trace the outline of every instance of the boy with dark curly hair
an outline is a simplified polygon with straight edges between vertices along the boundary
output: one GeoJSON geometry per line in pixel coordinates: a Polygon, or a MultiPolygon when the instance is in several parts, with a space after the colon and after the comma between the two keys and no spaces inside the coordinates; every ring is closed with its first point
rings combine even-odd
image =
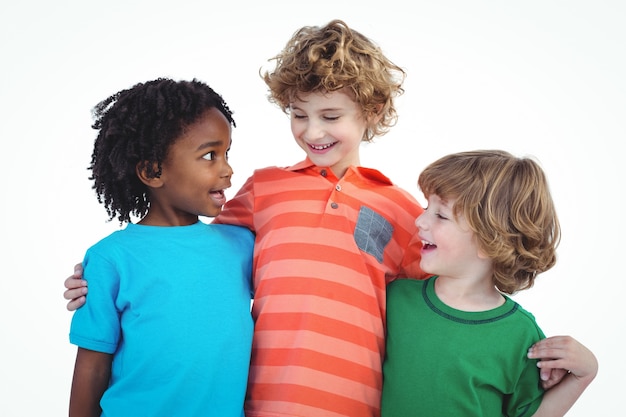
{"type": "Polygon", "coordinates": [[[219,94],[202,82],[156,79],[116,93],[96,106],[94,127],[98,132],[89,168],[99,202],[103,203],[111,219],[116,218],[127,226],[103,239],[88,250],[83,262],[85,280],[89,280],[89,303],[74,313],[69,340],[78,347],[70,400],[70,416],[148,416],[165,415],[241,417],[247,380],[253,325],[250,309],[253,236],[248,229],[226,225],[207,225],[199,220],[199,216],[215,217],[225,204],[224,190],[230,186],[232,170],[228,162],[232,128],[235,124],[230,110],[219,94]],[[138,223],[131,223],[131,217],[139,217],[138,223]]]}

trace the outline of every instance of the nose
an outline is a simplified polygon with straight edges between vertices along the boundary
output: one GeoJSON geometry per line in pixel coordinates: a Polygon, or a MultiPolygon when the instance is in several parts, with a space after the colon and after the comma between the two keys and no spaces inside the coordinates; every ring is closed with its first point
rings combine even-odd
{"type": "Polygon", "coordinates": [[[234,172],[230,164],[226,161],[224,161],[224,163],[222,167],[221,174],[220,174],[222,178],[231,178],[234,172]]]}
{"type": "Polygon", "coordinates": [[[309,119],[304,129],[303,138],[307,141],[313,141],[317,140],[322,139],[325,135],[324,131],[321,125],[313,120],[309,119]]]}
{"type": "Polygon", "coordinates": [[[426,211],[424,211],[421,215],[416,218],[415,223],[418,228],[423,230],[426,229],[426,224],[425,219],[426,211]]]}

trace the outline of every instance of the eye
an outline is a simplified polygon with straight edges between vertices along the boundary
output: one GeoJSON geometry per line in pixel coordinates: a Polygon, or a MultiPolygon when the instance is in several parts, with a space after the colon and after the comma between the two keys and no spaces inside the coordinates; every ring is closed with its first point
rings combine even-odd
{"type": "Polygon", "coordinates": [[[324,116],[324,119],[328,121],[335,121],[339,119],[341,117],[339,116],[324,116]]]}
{"type": "Polygon", "coordinates": [[[291,118],[294,119],[304,119],[307,117],[306,115],[303,111],[299,109],[289,108],[289,113],[291,118]]]}
{"type": "Polygon", "coordinates": [[[215,159],[216,155],[217,154],[213,151],[211,151],[203,156],[202,158],[209,161],[213,161],[215,159]]]}
{"type": "Polygon", "coordinates": [[[440,219],[444,220],[448,220],[448,217],[440,212],[436,212],[435,215],[437,217],[440,219]]]}

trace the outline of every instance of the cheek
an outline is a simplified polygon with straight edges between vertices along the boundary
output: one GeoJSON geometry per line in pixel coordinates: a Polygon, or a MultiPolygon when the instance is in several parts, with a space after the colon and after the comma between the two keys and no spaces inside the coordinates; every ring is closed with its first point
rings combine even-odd
{"type": "Polygon", "coordinates": [[[365,137],[366,131],[365,126],[358,125],[352,124],[354,125],[345,125],[339,126],[335,129],[333,137],[341,138],[344,142],[353,144],[359,146],[365,137]]]}
{"type": "Polygon", "coordinates": [[[302,123],[298,123],[297,121],[292,120],[290,125],[291,129],[292,135],[297,138],[297,137],[301,136],[304,130],[302,123]]]}

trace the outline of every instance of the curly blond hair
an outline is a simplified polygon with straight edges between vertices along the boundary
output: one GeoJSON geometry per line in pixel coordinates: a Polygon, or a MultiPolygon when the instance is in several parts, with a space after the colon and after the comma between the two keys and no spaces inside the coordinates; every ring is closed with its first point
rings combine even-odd
{"type": "Polygon", "coordinates": [[[493,262],[495,286],[502,292],[509,294],[532,287],[537,274],[552,268],[556,262],[556,249],[560,241],[560,226],[545,174],[537,162],[530,158],[519,158],[500,150],[481,150],[450,154],[429,165],[419,176],[418,185],[426,197],[436,195],[444,201],[454,199],[453,213],[457,217],[462,215],[475,235],[478,246],[493,262]]]}
{"type": "Polygon", "coordinates": [[[406,76],[405,71],[389,60],[375,43],[340,20],[334,20],[324,26],[306,26],[296,31],[279,54],[269,60],[275,62],[274,69],[260,74],[269,88],[269,100],[279,106],[283,112],[288,113],[290,104],[303,93],[324,93],[345,90],[362,109],[365,120],[372,120],[362,141],[372,141],[374,137],[384,135],[397,121],[397,114],[393,100],[404,92],[402,85],[406,76]]]}

